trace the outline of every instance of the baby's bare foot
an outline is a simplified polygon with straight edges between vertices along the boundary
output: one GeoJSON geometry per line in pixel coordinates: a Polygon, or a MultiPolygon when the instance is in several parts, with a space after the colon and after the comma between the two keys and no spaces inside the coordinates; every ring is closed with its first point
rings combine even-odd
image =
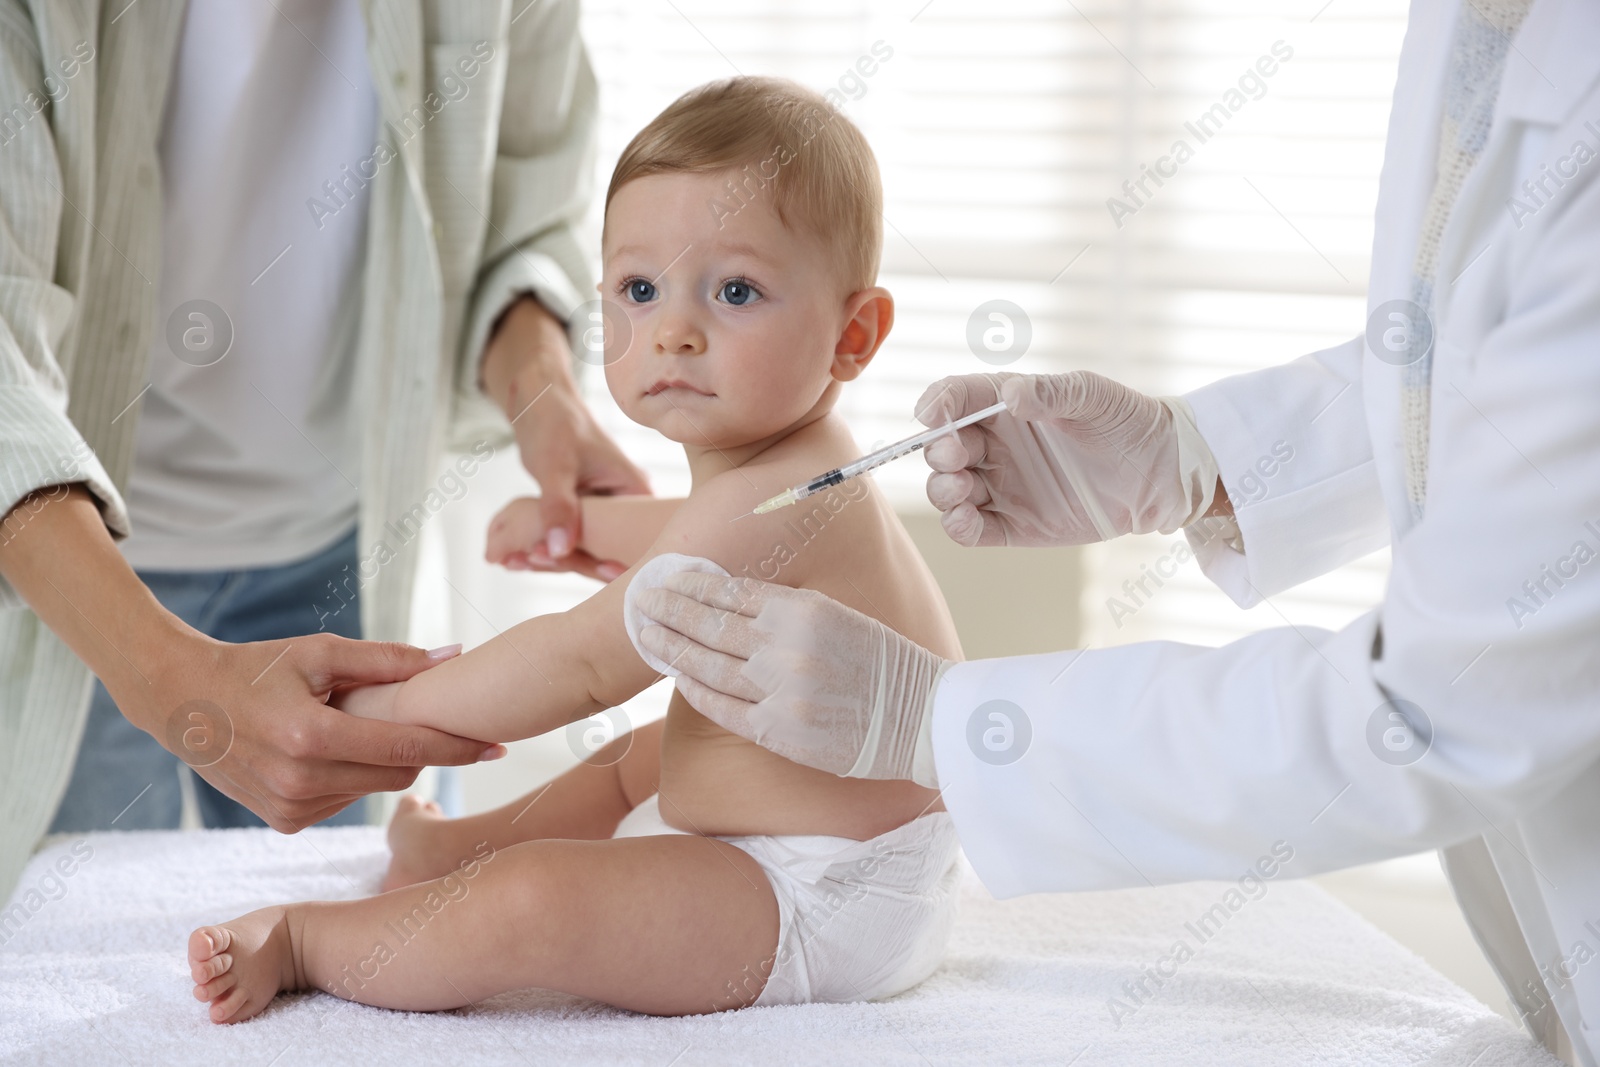
{"type": "Polygon", "coordinates": [[[453,861],[441,856],[438,830],[447,820],[437,803],[408,794],[401,798],[387,831],[387,835],[392,854],[391,862],[380,887],[380,892],[386,892],[439,877],[453,869],[453,861]]]}
{"type": "Polygon", "coordinates": [[[198,928],[190,936],[188,949],[196,1000],[208,1002],[210,1019],[216,1023],[240,1022],[258,1015],[280,991],[299,988],[287,907],[277,906],[255,911],[225,924],[198,928]]]}

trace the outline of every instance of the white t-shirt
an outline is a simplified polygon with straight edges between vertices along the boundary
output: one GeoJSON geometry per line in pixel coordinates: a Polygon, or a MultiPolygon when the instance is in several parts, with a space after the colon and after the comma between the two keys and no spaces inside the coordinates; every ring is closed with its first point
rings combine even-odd
{"type": "Polygon", "coordinates": [[[377,133],[377,104],[366,59],[366,34],[358,0],[189,0],[168,97],[160,146],[165,207],[161,308],[127,496],[133,531],[122,550],[134,567],[158,570],[234,569],[279,564],[308,556],[346,534],[356,521],[359,429],[351,413],[353,348],[357,336],[368,196],[353,164],[370,155],[377,133]]]}

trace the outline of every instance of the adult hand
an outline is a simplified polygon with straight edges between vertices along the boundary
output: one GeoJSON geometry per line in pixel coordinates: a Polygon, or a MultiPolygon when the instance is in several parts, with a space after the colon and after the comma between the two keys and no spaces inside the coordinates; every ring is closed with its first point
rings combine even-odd
{"type": "Polygon", "coordinates": [[[529,550],[520,562],[535,570],[573,570],[606,581],[627,569],[619,561],[600,561],[577,548],[581,534],[580,495],[650,494],[647,475],[626,457],[595,420],[580,397],[570,366],[571,355],[564,326],[532,297],[524,297],[508,310],[485,349],[482,374],[484,388],[510,418],[524,466],[539,481],[543,543],[529,550]]]}
{"type": "MultiPolygon", "coordinates": [[[[551,560],[546,547],[546,513],[538,497],[519,497],[506,504],[489,523],[485,553],[485,560],[512,570],[578,569],[574,561],[581,557],[585,573],[608,583],[628,569],[625,562],[594,557],[585,546],[575,550],[563,561],[551,560]]],[[[585,539],[584,546],[591,545],[596,534],[591,525],[582,530],[585,539]]],[[[586,510],[592,519],[596,511],[592,500],[586,510]]],[[[614,539],[605,543],[614,550],[618,547],[614,539]]]]}
{"type": "Polygon", "coordinates": [[[915,407],[917,418],[929,427],[944,424],[1003,399],[1010,411],[930,442],[924,456],[932,471],[926,489],[950,537],[962,545],[1048,546],[1096,542],[1129,533],[1172,532],[1204,516],[1221,488],[1215,461],[1201,437],[1186,402],[1178,398],[1151,398],[1095,373],[1081,371],[1058,375],[981,374],[946,378],[927,388],[915,407]]]}
{"type": "Polygon", "coordinates": [[[638,597],[638,608],[658,625],[644,627],[639,638],[649,651],[683,672],[676,685],[693,707],[719,725],[793,761],[848,777],[910,780],[937,788],[931,737],[932,696],[949,662],[869,617],[814,591],[788,588],[754,580],[684,572],[638,597]]]}
{"type": "Polygon", "coordinates": [[[282,832],[291,832],[334,813],[368,792],[406,788],[425,764],[458,765],[503,755],[504,748],[423,728],[357,719],[324,704],[331,690],[346,685],[404,680],[454,652],[446,649],[434,656],[406,645],[354,641],[327,634],[233,646],[201,635],[165,609],[128,565],[111,540],[94,499],[82,484],[39,490],[0,521],[0,573],[48,626],[103,682],[123,714],[225,792],[282,832]]]}
{"type": "Polygon", "coordinates": [[[396,725],[349,715],[326,704],[332,690],[351,685],[401,681],[458,653],[459,645],[431,653],[400,643],[356,641],[328,634],[245,644],[220,643],[193,632],[169,644],[166,655],[147,670],[145,680],[121,672],[111,694],[128,720],[145,730],[218,789],[251,809],[277,831],[289,833],[326,818],[368,793],[407,789],[425,765],[461,765],[502,756],[505,748],[421,727],[396,725]]]}

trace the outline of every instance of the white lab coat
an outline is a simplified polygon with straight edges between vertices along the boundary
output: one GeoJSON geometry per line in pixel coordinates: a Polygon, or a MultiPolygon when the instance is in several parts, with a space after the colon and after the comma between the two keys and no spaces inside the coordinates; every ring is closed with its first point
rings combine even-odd
{"type": "MultiPolygon", "coordinates": [[[[1205,572],[1244,607],[1390,543],[1394,568],[1383,604],[1342,631],[1275,628],[1216,650],[1164,643],[966,663],[950,669],[937,692],[933,728],[939,778],[972,864],[996,895],[1125,887],[1203,878],[1238,879],[1281,842],[1294,853],[1273,877],[1301,876],[1440,847],[1460,903],[1533,1033],[1555,1049],[1570,1035],[1574,1063],[1600,1061],[1600,83],[1600,4],[1593,0],[1536,0],[1509,54],[1491,134],[1444,230],[1437,273],[1430,465],[1425,518],[1413,522],[1406,498],[1400,404],[1402,370],[1376,358],[1361,338],[1266,371],[1226,379],[1188,397],[1227,483],[1287,442],[1295,458],[1275,470],[1267,496],[1238,510],[1245,552],[1189,534],[1205,572]],[[1432,724],[1431,748],[1409,766],[1378,759],[1369,726],[1376,710],[1393,698],[1421,707],[1432,724]],[[997,764],[981,738],[995,699],[1020,707],[1032,733],[1019,760],[997,764]],[[1547,164],[1566,184],[1539,205],[1520,186],[1547,164]]],[[[1409,295],[1413,254],[1428,201],[1457,0],[1415,0],[1401,58],[1377,206],[1368,310],[1409,295]]]]}

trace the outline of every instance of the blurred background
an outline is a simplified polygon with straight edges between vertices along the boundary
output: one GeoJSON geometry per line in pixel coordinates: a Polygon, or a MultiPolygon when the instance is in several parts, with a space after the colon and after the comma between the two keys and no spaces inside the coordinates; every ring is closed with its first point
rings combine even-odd
{"type": "MultiPolygon", "coordinates": [[[[944,375],[998,369],[1035,373],[1091,368],[1153,393],[1176,393],[1341,342],[1361,331],[1378,173],[1406,7],[1402,0],[1008,0],[1003,4],[955,0],[585,0],[584,32],[601,85],[603,120],[592,227],[598,252],[599,208],[612,165],[630,136],[680,93],[707,80],[752,73],[787,76],[835,98],[876,148],[885,186],[883,282],[898,298],[898,326],[867,375],[847,391],[841,408],[864,447],[915,432],[911,405],[926,385],[944,375]],[[992,328],[990,347],[968,340],[992,328]]],[[[1182,538],[1151,536],[1083,550],[961,550],[946,540],[921,490],[927,469],[912,459],[879,472],[951,602],[969,658],[1158,639],[1214,645],[1267,626],[1339,627],[1381,599],[1388,559],[1378,555],[1244,612],[1172,554],[1182,538]],[[1168,575],[1135,600],[1122,587],[1153,570],[1168,575]]],[[[507,499],[536,488],[506,450],[430,523],[413,639],[425,647],[461,640],[470,647],[533,614],[567,609],[593,589],[584,578],[502,572],[481,562],[486,522],[507,499]]],[[[1467,932],[1431,853],[1319,879],[1321,883],[1499,1011],[1505,1000],[1467,932]]],[[[619,716],[514,745],[509,759],[463,771],[457,801],[467,812],[502,804],[569,766],[621,722],[637,724],[663,714],[669,689],[661,684],[623,707],[619,716]]],[[[585,386],[600,421],[649,472],[660,496],[688,489],[680,449],[623,419],[596,372],[585,386]]],[[[1271,476],[1223,471],[1230,486],[1268,494],[1271,476]]]]}

